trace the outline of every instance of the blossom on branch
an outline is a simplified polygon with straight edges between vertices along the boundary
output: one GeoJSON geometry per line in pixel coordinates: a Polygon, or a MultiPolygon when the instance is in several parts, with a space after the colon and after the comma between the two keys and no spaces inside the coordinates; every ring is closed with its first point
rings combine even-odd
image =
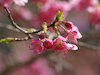
{"type": "Polygon", "coordinates": [[[71,49],[71,50],[75,50],[78,49],[76,45],[69,43],[67,43],[68,40],[73,41],[71,42],[77,43],[77,39],[81,38],[82,36],[79,31],[77,27],[75,26],[70,22],[63,21],[60,19],[64,18],[62,14],[63,14],[63,11],[60,10],[58,11],[56,16],[49,26],[48,26],[46,22],[45,21],[42,25],[42,29],[34,31],[30,29],[28,30],[25,29],[25,30],[17,25],[14,21],[12,17],[8,8],[6,6],[5,8],[11,21],[14,26],[15,27],[21,31],[21,32],[25,33],[28,37],[24,38],[13,38],[9,40],[7,39],[8,40],[2,39],[0,40],[1,42],[5,42],[10,41],[10,42],[15,41],[21,41],[31,39],[31,43],[29,47],[29,48],[35,52],[35,53],[40,54],[46,49],[53,49],[55,53],[59,52],[60,51],[64,53],[64,56],[67,52],[67,51],[71,49]],[[51,38],[50,38],[49,34],[47,34],[50,30],[47,28],[51,27],[53,30],[54,31],[50,33],[56,32],[55,33],[55,35],[57,35],[55,39],[55,36],[51,38]],[[59,27],[61,27],[66,33],[65,32],[66,36],[64,37],[60,34],[60,30],[59,27]],[[38,35],[39,38],[35,39],[34,39],[32,35],[31,35],[32,33],[38,35]],[[66,27],[66,28],[62,25],[60,24],[64,24],[66,27]]]}
{"type": "Polygon", "coordinates": [[[57,37],[59,38],[54,39],[53,44],[53,48],[52,48],[55,52],[56,53],[63,50],[68,50],[67,44],[66,43],[66,39],[64,37],[60,36],[57,37]]]}
{"type": "Polygon", "coordinates": [[[77,27],[70,22],[65,22],[65,25],[67,29],[68,29],[66,35],[65,33],[65,38],[69,38],[67,39],[70,40],[74,42],[75,43],[77,43],[77,39],[80,39],[82,36],[77,27]]]}
{"type": "MultiPolygon", "coordinates": [[[[30,48],[35,51],[37,53],[37,51],[42,51],[42,52],[40,52],[41,53],[44,51],[41,49],[42,46],[44,49],[53,49],[55,53],[62,52],[63,54],[66,55],[67,52],[68,52],[68,50],[77,50],[79,48],[75,45],[70,43],[67,43],[68,40],[69,40],[77,44],[78,42],[77,42],[77,39],[80,39],[82,36],[78,29],[75,25],[72,24],[71,22],[68,21],[62,21],[60,20],[61,19],[64,17],[62,16],[62,11],[58,11],[55,19],[54,19],[53,23],[51,24],[51,26],[48,27],[46,23],[46,31],[44,32],[44,29],[45,27],[43,27],[42,32],[39,34],[39,38],[36,43],[36,41],[34,42],[34,40],[32,41],[32,43],[31,43],[30,48]],[[57,37],[56,38],[49,39],[49,35],[47,35],[48,29],[50,27],[53,29],[53,31],[51,31],[51,33],[55,32],[55,34],[57,34],[57,37]],[[64,36],[60,35],[60,29],[59,29],[59,25],[65,31],[65,35],[64,36]],[[64,28],[63,25],[60,24],[64,24],[65,26],[64,28]],[[43,31],[44,33],[42,33],[43,31]],[[38,42],[38,45],[37,45],[38,42]],[[41,39],[41,38],[43,38],[41,39]],[[42,43],[42,42],[44,42],[42,43]],[[45,33],[45,34],[44,34],[45,33]],[[32,46],[33,46],[33,47],[32,46]]],[[[52,36],[52,35],[51,35],[52,36]]]]}
{"type": "Polygon", "coordinates": [[[43,52],[44,50],[43,42],[41,40],[37,39],[31,39],[30,49],[33,50],[34,50],[35,53],[39,54],[43,52]]]}
{"type": "Polygon", "coordinates": [[[63,37],[62,36],[58,36],[58,38],[54,39],[53,44],[54,42],[52,50],[53,49],[55,52],[56,53],[61,51],[61,53],[62,51],[65,56],[66,54],[68,51],[69,50],[77,50],[78,48],[76,45],[68,43],[66,43],[67,40],[63,37]]]}
{"type": "Polygon", "coordinates": [[[44,43],[45,48],[49,49],[52,48],[53,44],[53,41],[50,39],[46,39],[44,43]]]}

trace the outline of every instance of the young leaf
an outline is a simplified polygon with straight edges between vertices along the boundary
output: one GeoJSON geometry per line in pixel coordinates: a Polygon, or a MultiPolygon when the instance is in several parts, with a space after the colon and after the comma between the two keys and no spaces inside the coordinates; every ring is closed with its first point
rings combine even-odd
{"type": "Polygon", "coordinates": [[[44,33],[46,34],[47,32],[47,23],[45,21],[42,25],[44,33]]]}
{"type": "Polygon", "coordinates": [[[3,38],[5,39],[0,39],[0,43],[4,42],[8,44],[9,43],[15,40],[13,39],[15,38],[3,38]]]}
{"type": "Polygon", "coordinates": [[[62,16],[63,11],[58,11],[56,17],[57,19],[61,19],[65,17],[62,16]]]}

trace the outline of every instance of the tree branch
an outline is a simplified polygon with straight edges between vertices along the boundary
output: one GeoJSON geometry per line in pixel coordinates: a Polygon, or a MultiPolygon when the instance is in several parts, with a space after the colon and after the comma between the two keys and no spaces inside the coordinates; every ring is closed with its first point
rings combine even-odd
{"type": "Polygon", "coordinates": [[[6,7],[4,7],[8,15],[8,17],[10,20],[13,26],[19,30],[27,35],[31,38],[32,38],[32,35],[27,33],[27,31],[16,24],[8,8],[6,7]]]}
{"type": "MultiPolygon", "coordinates": [[[[4,7],[8,15],[8,17],[10,20],[13,26],[19,30],[27,35],[31,38],[32,38],[32,35],[30,34],[34,34],[42,31],[43,29],[43,28],[37,31],[29,32],[27,32],[27,31],[16,24],[8,8],[6,7],[4,7]]],[[[48,28],[51,27],[55,27],[53,26],[57,23],[55,22],[58,22],[58,19],[57,18],[48,26],[48,28]]]]}

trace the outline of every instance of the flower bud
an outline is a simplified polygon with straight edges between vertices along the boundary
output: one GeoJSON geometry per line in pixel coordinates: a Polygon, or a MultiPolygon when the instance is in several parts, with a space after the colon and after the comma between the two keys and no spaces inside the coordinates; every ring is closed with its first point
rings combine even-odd
{"type": "Polygon", "coordinates": [[[53,44],[53,41],[50,39],[46,39],[44,43],[45,48],[49,49],[52,48],[53,44]]]}

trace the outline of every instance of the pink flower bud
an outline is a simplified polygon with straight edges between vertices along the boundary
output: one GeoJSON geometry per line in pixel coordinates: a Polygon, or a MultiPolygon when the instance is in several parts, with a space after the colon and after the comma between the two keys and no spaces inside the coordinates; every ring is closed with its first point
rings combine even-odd
{"type": "Polygon", "coordinates": [[[45,48],[49,49],[52,48],[53,44],[53,41],[50,39],[46,39],[44,43],[45,48]]]}
{"type": "Polygon", "coordinates": [[[39,36],[40,39],[44,39],[45,37],[44,33],[41,33],[39,36]]]}
{"type": "Polygon", "coordinates": [[[82,36],[77,27],[71,23],[69,21],[68,23],[67,21],[66,26],[68,30],[66,31],[69,31],[65,34],[65,38],[67,38],[69,40],[75,42],[73,43],[77,43],[77,39],[80,39],[82,36]]]}
{"type": "Polygon", "coordinates": [[[29,47],[32,51],[33,49],[35,53],[39,54],[43,52],[44,51],[44,47],[42,41],[38,39],[32,39],[31,42],[32,42],[29,47]]]}
{"type": "Polygon", "coordinates": [[[56,53],[63,50],[68,50],[67,45],[65,40],[66,40],[64,37],[60,36],[57,37],[59,38],[54,39],[53,44],[53,48],[51,48],[55,50],[55,54],[56,53]]]}
{"type": "Polygon", "coordinates": [[[67,29],[72,29],[72,23],[70,22],[64,22],[65,25],[67,29]]]}
{"type": "Polygon", "coordinates": [[[68,43],[66,43],[65,38],[61,36],[58,36],[58,38],[54,39],[53,44],[53,48],[51,48],[55,50],[55,54],[56,53],[60,51],[63,52],[64,55],[67,55],[65,54],[69,51],[67,50],[77,50],[78,48],[76,45],[68,43]]]}

